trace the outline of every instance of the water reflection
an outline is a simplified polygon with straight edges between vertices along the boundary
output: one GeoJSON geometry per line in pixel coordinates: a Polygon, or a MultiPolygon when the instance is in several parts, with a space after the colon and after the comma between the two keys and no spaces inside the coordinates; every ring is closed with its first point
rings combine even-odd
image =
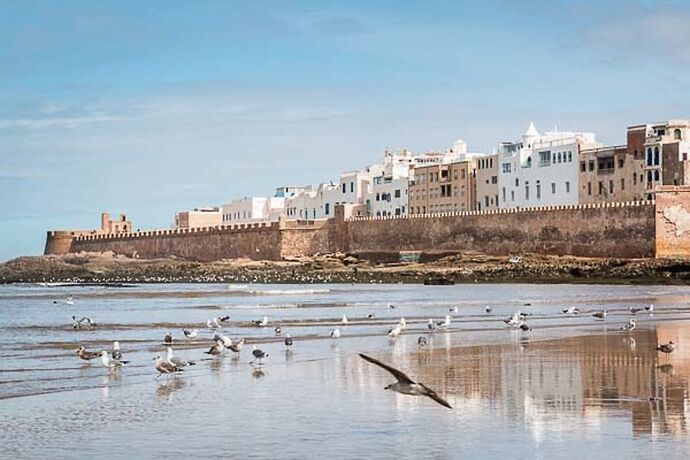
{"type": "MultiPolygon", "coordinates": [[[[479,346],[450,349],[437,348],[404,355],[394,352],[394,363],[446,396],[460,408],[467,404],[467,400],[489,399],[496,402],[501,411],[523,423],[530,430],[535,441],[540,442],[547,432],[568,432],[574,429],[591,430],[601,425],[605,418],[614,415],[629,415],[634,435],[686,435],[690,406],[687,396],[690,373],[687,357],[689,350],[682,345],[690,342],[690,326],[665,324],[654,329],[639,329],[630,334],[619,333],[583,336],[547,341],[529,341],[525,338],[512,345],[479,346]],[[676,350],[670,355],[657,354],[656,345],[670,340],[676,343],[676,350]]],[[[378,380],[380,375],[368,373],[363,374],[378,380]]]]}

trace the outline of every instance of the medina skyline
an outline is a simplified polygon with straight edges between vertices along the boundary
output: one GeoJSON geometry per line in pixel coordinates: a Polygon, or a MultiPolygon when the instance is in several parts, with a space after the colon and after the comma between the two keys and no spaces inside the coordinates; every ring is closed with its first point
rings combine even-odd
{"type": "Polygon", "coordinates": [[[240,6],[217,2],[167,4],[165,9],[132,2],[103,3],[69,2],[53,7],[15,2],[3,5],[0,53],[11,65],[0,76],[0,189],[4,231],[0,247],[0,260],[41,253],[45,229],[93,226],[100,210],[125,211],[138,226],[169,227],[174,210],[228,201],[232,197],[270,194],[277,184],[314,184],[372,161],[387,147],[424,151],[447,148],[457,137],[466,140],[471,151],[490,152],[498,141],[517,138],[531,119],[539,126],[591,131],[605,144],[624,143],[624,127],[636,123],[688,117],[688,96],[684,84],[690,73],[689,7],[680,2],[541,2],[527,6],[498,1],[473,4],[435,1],[433,8],[393,3],[303,3],[298,6],[270,2],[240,6]]]}

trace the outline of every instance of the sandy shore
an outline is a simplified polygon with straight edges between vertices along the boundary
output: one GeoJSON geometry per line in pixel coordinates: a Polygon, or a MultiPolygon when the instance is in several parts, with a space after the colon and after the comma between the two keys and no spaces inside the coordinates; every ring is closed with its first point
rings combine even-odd
{"type": "Polygon", "coordinates": [[[506,257],[472,254],[456,255],[425,263],[374,263],[343,254],[337,254],[280,262],[246,260],[242,259],[211,262],[199,262],[176,259],[139,260],[110,254],[82,254],[57,256],[22,257],[0,264],[0,283],[32,282],[125,283],[168,282],[307,283],[378,283],[509,282],[554,283],[558,282],[676,284],[684,284],[690,281],[690,262],[681,260],[627,259],[598,259],[535,255],[523,255],[519,263],[513,263],[506,257]]]}

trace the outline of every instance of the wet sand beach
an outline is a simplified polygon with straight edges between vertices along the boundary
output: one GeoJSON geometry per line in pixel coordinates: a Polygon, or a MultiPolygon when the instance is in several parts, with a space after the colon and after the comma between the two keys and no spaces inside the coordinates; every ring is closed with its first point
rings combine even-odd
{"type": "Polygon", "coordinates": [[[510,285],[304,285],[150,284],[120,288],[23,285],[0,285],[0,441],[4,458],[88,458],[101,454],[110,458],[207,456],[234,458],[476,458],[683,458],[690,446],[687,435],[690,325],[689,287],[679,286],[510,285]],[[365,353],[398,368],[434,389],[454,407],[450,411],[428,399],[401,395],[383,389],[395,379],[385,371],[361,359],[357,353],[365,353]],[[217,359],[204,354],[212,342],[206,319],[228,315],[221,332],[235,339],[247,337],[247,343],[238,358],[229,351],[217,359]],[[171,331],[175,354],[198,363],[179,375],[156,377],[152,357],[165,354],[163,336],[171,331]],[[132,362],[116,373],[101,366],[99,359],[85,363],[74,354],[81,344],[91,351],[111,350],[113,340],[119,340],[124,358],[132,362]],[[528,314],[526,321],[533,330],[526,332],[510,328],[502,321],[519,310],[528,314]],[[253,344],[270,354],[262,367],[250,364],[253,344]],[[438,321],[451,314],[451,327],[429,333],[428,318],[438,321]],[[404,316],[408,327],[393,341],[385,333],[404,316]],[[71,316],[92,318],[96,327],[74,330],[71,316]],[[273,330],[278,325],[295,340],[290,352],[273,330]],[[676,349],[669,357],[655,350],[657,343],[675,341],[676,349]],[[185,340],[181,329],[199,328],[198,340],[185,340]],[[581,310],[580,315],[564,315],[560,311],[573,305],[581,310]],[[620,329],[633,317],[638,322],[631,333],[620,329]],[[250,322],[268,316],[268,327],[255,327],[250,322]],[[592,312],[607,309],[606,320],[592,318],[592,312]],[[340,329],[341,339],[330,339],[331,329],[340,329]],[[428,347],[417,347],[419,336],[427,337],[428,347]],[[642,309],[632,316],[629,307],[642,309]],[[653,303],[653,313],[643,309],[653,303]]]}

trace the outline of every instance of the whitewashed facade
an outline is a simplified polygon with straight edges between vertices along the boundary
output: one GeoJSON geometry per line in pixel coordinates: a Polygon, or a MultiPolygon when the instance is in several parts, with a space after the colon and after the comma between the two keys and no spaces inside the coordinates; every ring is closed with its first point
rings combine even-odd
{"type": "Polygon", "coordinates": [[[283,214],[286,200],[284,197],[245,197],[245,198],[234,200],[221,206],[222,218],[223,225],[236,224],[240,224],[260,222],[277,222],[283,214]]]}
{"type": "Polygon", "coordinates": [[[497,147],[498,164],[498,191],[500,208],[564,205],[578,204],[579,150],[586,148],[595,148],[601,146],[596,141],[594,133],[580,132],[564,132],[554,131],[540,134],[531,122],[529,127],[520,140],[515,142],[503,142],[497,147]]]}

